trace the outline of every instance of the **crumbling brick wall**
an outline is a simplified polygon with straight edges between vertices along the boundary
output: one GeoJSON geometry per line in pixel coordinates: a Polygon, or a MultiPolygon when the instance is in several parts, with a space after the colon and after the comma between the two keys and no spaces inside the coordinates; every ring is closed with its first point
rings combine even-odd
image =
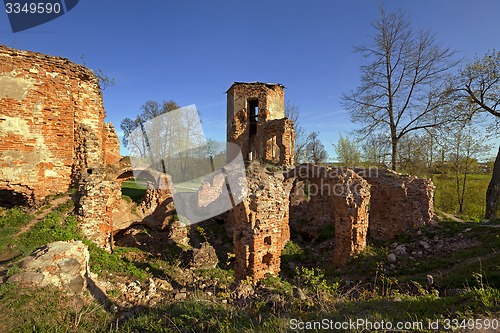
{"type": "Polygon", "coordinates": [[[247,169],[247,184],[249,192],[242,202],[229,212],[228,220],[233,238],[235,258],[235,278],[242,279],[249,277],[256,281],[262,278],[268,273],[275,275],[280,272],[280,258],[282,249],[289,239],[288,216],[289,194],[293,179],[285,180],[282,174],[275,174],[257,166],[247,169]]]}
{"type": "Polygon", "coordinates": [[[99,246],[107,251],[111,251],[113,246],[113,209],[121,198],[121,190],[118,182],[105,180],[102,174],[92,174],[87,176],[81,186],[80,191],[81,197],[79,210],[80,220],[79,226],[81,231],[85,238],[91,240],[99,246]]]}
{"type": "Polygon", "coordinates": [[[250,152],[253,159],[270,162],[281,165],[289,166],[293,165],[294,149],[294,133],[293,122],[286,118],[284,112],[284,87],[279,84],[253,82],[249,83],[235,82],[227,92],[227,140],[240,146],[244,159],[250,159],[250,152]],[[254,119],[251,114],[251,103],[255,103],[258,114],[254,119]]]}
{"type": "Polygon", "coordinates": [[[229,214],[227,224],[234,243],[235,263],[235,275],[239,280],[249,277],[256,282],[268,273],[277,274],[280,270],[280,258],[282,249],[290,237],[289,221],[290,215],[290,197],[294,200],[294,195],[289,196],[293,185],[303,184],[306,179],[311,188],[317,188],[306,204],[306,216],[314,223],[332,224],[335,229],[335,244],[331,254],[333,263],[338,266],[345,265],[354,255],[366,248],[366,237],[368,229],[368,205],[370,198],[370,185],[352,170],[328,169],[312,165],[303,165],[292,170],[285,175],[278,173],[272,173],[253,164],[247,169],[247,184],[249,192],[244,201],[235,207],[229,214]]]}
{"type": "MultiPolygon", "coordinates": [[[[333,263],[338,266],[344,265],[354,256],[366,247],[366,238],[368,230],[368,208],[370,200],[370,185],[352,170],[339,168],[325,168],[310,164],[306,164],[295,168],[287,174],[297,178],[291,194],[292,202],[291,212],[293,219],[298,219],[299,223],[312,225],[310,229],[315,230],[329,224],[334,226],[334,247],[332,251],[333,263]],[[303,198],[306,191],[309,198],[303,198]]],[[[307,229],[307,225],[303,226],[307,229]]]]}
{"type": "Polygon", "coordinates": [[[118,136],[112,123],[110,122],[104,124],[104,129],[103,148],[105,155],[104,157],[106,165],[118,163],[121,159],[120,150],[120,144],[118,136]]]}
{"type": "Polygon", "coordinates": [[[434,193],[434,186],[431,179],[419,178],[415,176],[403,175],[397,173],[390,170],[372,169],[357,169],[356,172],[365,179],[371,186],[369,233],[370,237],[380,240],[391,240],[403,233],[426,224],[430,223],[434,215],[433,201],[434,193]]]}
{"type": "Polygon", "coordinates": [[[107,144],[106,140],[113,137],[112,126],[104,124],[105,113],[103,108],[102,97],[97,78],[92,71],[63,58],[50,56],[32,52],[17,50],[0,45],[0,142],[0,203],[8,203],[16,196],[31,205],[49,195],[66,191],[72,185],[76,185],[81,178],[94,168],[102,168],[104,164],[104,146],[111,152],[119,151],[119,144],[114,138],[107,144]]]}

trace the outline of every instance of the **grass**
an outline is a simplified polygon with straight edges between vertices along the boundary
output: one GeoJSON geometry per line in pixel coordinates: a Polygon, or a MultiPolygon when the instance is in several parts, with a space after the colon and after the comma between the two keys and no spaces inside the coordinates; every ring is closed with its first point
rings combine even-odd
{"type": "MultiPolygon", "coordinates": [[[[139,305],[124,309],[126,316],[109,312],[89,296],[83,305],[75,306],[75,298],[52,288],[33,289],[0,283],[0,332],[275,332],[291,332],[290,320],[316,321],[322,318],[340,322],[363,318],[369,321],[420,321],[424,324],[439,319],[497,318],[500,313],[500,229],[475,223],[442,222],[439,227],[422,227],[420,236],[404,235],[391,242],[373,242],[347,266],[341,269],[330,267],[311,267],[311,263],[319,266],[308,242],[290,241],[285,245],[281,257],[282,271],[278,277],[268,276],[259,282],[252,297],[245,299],[234,298],[235,274],[227,262],[225,244],[231,243],[222,225],[209,222],[191,231],[199,241],[222,241],[219,267],[208,270],[196,270],[188,274],[181,268],[179,260],[182,250],[174,244],[166,245],[157,256],[133,247],[117,247],[111,255],[88,241],[83,241],[89,246],[91,271],[110,281],[143,281],[150,277],[165,279],[178,289],[185,286],[191,294],[185,301],[173,301],[171,296],[166,296],[154,307],[139,305]],[[387,255],[392,244],[418,243],[421,239],[454,239],[460,234],[475,246],[440,252],[414,260],[399,255],[393,270],[387,270],[387,255]],[[446,291],[453,288],[465,290],[460,295],[447,296],[446,291]],[[426,284],[426,274],[434,275],[434,285],[431,289],[426,284]],[[295,295],[298,287],[304,293],[302,298],[295,295]],[[208,288],[192,287],[194,283],[198,286],[207,282],[208,288]],[[189,282],[189,274],[193,276],[198,282],[189,282]],[[212,285],[206,281],[218,281],[212,285]]],[[[41,245],[58,240],[82,239],[72,203],[68,201],[54,208],[28,231],[18,236],[13,236],[34,217],[22,209],[16,208],[0,211],[0,251],[14,251],[25,256],[41,245]]],[[[8,276],[19,272],[18,256],[6,264],[4,273],[8,276]]],[[[109,295],[113,301],[124,295],[115,287],[109,289],[109,295]]],[[[334,231],[331,226],[325,226],[321,234],[331,236],[334,231]]],[[[435,332],[422,327],[424,332],[435,332]]],[[[437,181],[451,181],[443,178],[437,181]]]]}
{"type": "Polygon", "coordinates": [[[479,221],[484,218],[485,208],[485,200],[487,188],[492,176],[488,174],[471,174],[467,175],[467,181],[463,212],[459,213],[459,208],[457,196],[456,184],[456,180],[455,176],[442,174],[443,175],[433,175],[432,179],[436,187],[435,194],[435,207],[438,211],[442,211],[451,214],[460,215],[460,217],[466,220],[479,221]]]}
{"type": "Polygon", "coordinates": [[[142,199],[145,193],[146,193],[147,185],[146,181],[140,179],[136,181],[134,178],[132,178],[122,182],[121,188],[122,190],[122,195],[128,202],[127,198],[136,203],[139,203],[142,199]]]}
{"type": "Polygon", "coordinates": [[[100,274],[120,274],[125,276],[129,276],[143,280],[148,276],[147,272],[139,268],[133,263],[126,259],[122,252],[120,252],[120,248],[116,248],[114,253],[108,253],[90,241],[83,241],[88,246],[90,255],[90,266],[93,272],[100,274]]]}
{"type": "Polygon", "coordinates": [[[0,332],[24,332],[28,333],[33,332],[104,332],[110,325],[110,316],[96,301],[82,306],[75,305],[75,299],[68,295],[54,288],[47,287],[34,289],[7,284],[2,284],[0,287],[0,332]]]}
{"type": "Polygon", "coordinates": [[[5,249],[8,244],[8,242],[12,237],[14,235],[21,230],[21,227],[29,223],[34,217],[21,208],[19,207],[15,207],[11,209],[5,209],[1,211],[0,218],[0,252],[5,249]]]}

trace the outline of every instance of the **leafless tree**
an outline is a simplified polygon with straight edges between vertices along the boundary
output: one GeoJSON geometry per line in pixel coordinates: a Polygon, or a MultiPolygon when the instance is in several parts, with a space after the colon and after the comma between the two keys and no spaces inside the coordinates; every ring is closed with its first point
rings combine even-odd
{"type": "Polygon", "coordinates": [[[294,122],[294,127],[295,134],[294,153],[294,161],[296,165],[304,161],[305,157],[305,153],[306,143],[307,138],[306,133],[300,122],[300,108],[298,105],[294,104],[289,101],[287,101],[285,105],[285,116],[294,122]]]}
{"type": "MultiPolygon", "coordinates": [[[[466,100],[475,106],[470,116],[477,114],[486,113],[494,116],[497,123],[500,121],[500,51],[493,50],[481,58],[477,58],[470,62],[460,72],[458,90],[466,100]]],[[[497,212],[500,199],[500,146],[494,165],[492,178],[487,189],[485,219],[495,219],[497,216],[497,212]]]]}
{"type": "Polygon", "coordinates": [[[384,135],[380,133],[376,134],[373,133],[364,138],[363,143],[361,147],[362,153],[362,157],[365,162],[372,165],[387,167],[390,154],[390,147],[389,140],[388,136],[384,135]]]}
{"type": "Polygon", "coordinates": [[[318,132],[311,132],[307,138],[306,151],[306,157],[308,161],[312,161],[313,163],[318,165],[322,162],[326,160],[327,156],[327,153],[324,146],[318,138],[319,134],[318,132]]]}
{"type": "Polygon", "coordinates": [[[456,51],[438,45],[435,36],[428,30],[414,31],[408,18],[400,10],[389,14],[382,7],[380,18],[372,24],[374,31],[371,45],[358,47],[354,50],[369,61],[361,67],[361,84],[355,89],[342,95],[343,106],[350,111],[353,122],[363,125],[359,132],[365,135],[380,132],[389,133],[391,145],[391,168],[397,170],[398,143],[402,137],[414,131],[441,125],[452,120],[453,116],[448,111],[447,107],[451,100],[447,77],[449,71],[459,63],[455,59],[456,51]]]}

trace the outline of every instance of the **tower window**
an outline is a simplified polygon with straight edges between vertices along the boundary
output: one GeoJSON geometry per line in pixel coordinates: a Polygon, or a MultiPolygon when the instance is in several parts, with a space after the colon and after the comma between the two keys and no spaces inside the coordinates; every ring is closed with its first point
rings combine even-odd
{"type": "Polygon", "coordinates": [[[249,118],[249,122],[252,123],[257,123],[258,121],[258,111],[259,113],[258,106],[258,100],[256,99],[250,99],[252,100],[248,100],[249,118]]]}

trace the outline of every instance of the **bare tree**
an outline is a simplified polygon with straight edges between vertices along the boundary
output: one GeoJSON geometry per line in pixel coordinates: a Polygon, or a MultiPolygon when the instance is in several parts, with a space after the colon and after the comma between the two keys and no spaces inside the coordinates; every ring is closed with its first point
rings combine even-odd
{"type": "Polygon", "coordinates": [[[380,18],[372,24],[375,33],[372,37],[372,45],[356,47],[355,51],[362,54],[369,62],[361,66],[361,83],[356,89],[342,95],[342,101],[345,108],[350,111],[353,122],[364,125],[359,131],[365,135],[381,131],[390,134],[391,150],[391,168],[397,170],[398,144],[401,138],[413,131],[439,126],[453,119],[446,107],[451,101],[447,77],[448,71],[459,63],[454,58],[456,52],[448,48],[439,47],[434,36],[429,30],[414,31],[411,27],[409,19],[400,11],[387,14],[382,7],[380,18]]]}
{"type": "Polygon", "coordinates": [[[295,134],[294,155],[294,161],[296,165],[304,161],[305,157],[305,153],[306,143],[307,138],[306,133],[300,122],[300,115],[299,113],[300,109],[298,105],[294,104],[287,100],[285,107],[285,116],[294,122],[294,127],[295,134]]]}
{"type": "Polygon", "coordinates": [[[374,165],[380,166],[387,167],[390,154],[390,150],[389,139],[387,136],[380,133],[376,134],[373,133],[364,138],[363,143],[361,147],[363,160],[369,164],[374,165]]]}
{"type": "Polygon", "coordinates": [[[471,122],[456,123],[445,131],[443,136],[445,141],[445,144],[448,148],[448,159],[449,166],[455,177],[455,191],[457,202],[459,209],[459,213],[463,213],[464,209],[468,176],[471,171],[474,163],[476,163],[478,158],[484,157],[491,148],[491,146],[483,144],[486,140],[484,135],[477,135],[478,129],[472,126],[471,122]]]}
{"type": "MultiPolygon", "coordinates": [[[[457,90],[462,93],[466,100],[475,106],[470,116],[479,113],[486,113],[494,116],[497,123],[500,119],[500,52],[494,50],[489,52],[482,58],[477,58],[470,62],[460,71],[459,84],[462,84],[457,90]]],[[[492,177],[487,189],[485,219],[495,219],[497,216],[497,212],[500,199],[500,146],[494,165],[492,177]]]]}
{"type": "Polygon", "coordinates": [[[318,132],[311,132],[307,138],[307,142],[305,152],[306,150],[306,157],[308,161],[312,161],[314,164],[318,164],[324,161],[327,157],[327,153],[324,146],[318,138],[319,134],[318,132]]]}
{"type": "Polygon", "coordinates": [[[337,155],[337,159],[342,165],[349,166],[355,166],[360,163],[361,155],[359,144],[356,141],[352,140],[347,136],[343,137],[340,133],[339,138],[337,144],[332,144],[337,155]]]}

